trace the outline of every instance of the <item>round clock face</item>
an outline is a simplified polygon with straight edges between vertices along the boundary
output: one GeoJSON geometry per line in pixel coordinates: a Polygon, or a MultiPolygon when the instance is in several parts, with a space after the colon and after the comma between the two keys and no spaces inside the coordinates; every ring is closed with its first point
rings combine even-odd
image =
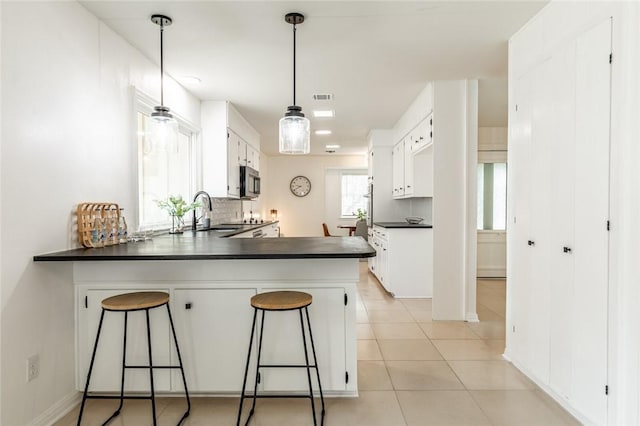
{"type": "Polygon", "coordinates": [[[296,176],[291,180],[290,187],[291,192],[295,195],[299,197],[303,197],[309,194],[311,187],[311,182],[307,177],[303,176],[296,176]]]}

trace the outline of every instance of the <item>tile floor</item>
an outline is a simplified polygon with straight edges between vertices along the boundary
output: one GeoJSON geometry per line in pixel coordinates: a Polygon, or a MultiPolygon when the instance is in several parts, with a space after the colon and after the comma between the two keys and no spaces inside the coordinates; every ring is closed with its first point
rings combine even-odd
{"type": "MultiPolygon", "coordinates": [[[[359,398],[327,398],[325,425],[353,426],[502,425],[576,425],[580,424],[501,356],[504,349],[505,280],[478,280],[478,306],[479,323],[451,322],[433,322],[431,318],[431,299],[393,299],[386,294],[362,261],[357,304],[358,363],[359,398]]],[[[252,426],[312,425],[308,400],[259,400],[252,426]]],[[[205,425],[234,425],[238,398],[193,398],[191,415],[184,424],[188,426],[205,425]]],[[[127,401],[121,415],[111,425],[151,425],[149,401],[127,401]]],[[[159,398],[158,403],[159,425],[174,425],[184,410],[184,400],[177,398],[159,398]]],[[[112,412],[114,401],[90,400],[83,423],[96,426],[112,412]]],[[[55,424],[59,426],[76,425],[77,408],[55,424]]]]}

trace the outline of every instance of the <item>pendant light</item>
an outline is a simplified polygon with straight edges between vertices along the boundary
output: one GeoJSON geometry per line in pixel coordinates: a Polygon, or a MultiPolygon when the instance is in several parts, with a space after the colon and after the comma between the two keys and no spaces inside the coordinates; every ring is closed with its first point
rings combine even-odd
{"type": "Polygon", "coordinates": [[[303,115],[301,107],[296,105],[296,25],[304,22],[304,16],[299,13],[288,13],[285,17],[285,21],[293,26],[293,105],[288,106],[285,116],[279,120],[279,152],[283,154],[308,154],[310,151],[310,121],[303,115]]]}
{"type": "Polygon", "coordinates": [[[177,122],[171,113],[169,108],[164,105],[164,98],[163,94],[164,86],[164,66],[163,37],[164,27],[172,24],[172,19],[164,15],[156,14],[151,16],[151,21],[160,27],[160,105],[154,107],[154,110],[151,114],[150,127],[150,136],[153,149],[160,151],[165,151],[170,147],[177,148],[178,130],[177,122]]]}

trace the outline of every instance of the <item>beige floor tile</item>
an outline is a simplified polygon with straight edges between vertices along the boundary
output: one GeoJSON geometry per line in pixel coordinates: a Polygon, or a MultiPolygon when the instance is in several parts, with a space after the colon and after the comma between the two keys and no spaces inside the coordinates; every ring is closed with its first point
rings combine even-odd
{"type": "MultiPolygon", "coordinates": [[[[208,425],[217,426],[231,425],[236,423],[239,404],[239,398],[233,397],[226,398],[196,397],[191,397],[192,405],[190,414],[183,424],[186,426],[204,426],[208,425]]],[[[172,401],[162,413],[162,424],[175,425],[184,412],[184,402],[177,398],[172,398],[172,401]]],[[[251,402],[246,400],[245,405],[247,409],[251,402]]]]}
{"type": "Polygon", "coordinates": [[[537,387],[519,371],[508,361],[497,361],[449,361],[450,366],[467,389],[474,390],[511,390],[534,389],[537,387]]]}
{"type": "Polygon", "coordinates": [[[426,338],[424,339],[390,339],[386,340],[378,339],[378,344],[384,359],[392,361],[399,360],[442,360],[442,357],[434,345],[426,338]]]}
{"type": "Polygon", "coordinates": [[[420,326],[430,339],[478,339],[478,337],[468,326],[466,322],[460,321],[434,321],[430,323],[421,323],[420,326]]]}
{"type": "Polygon", "coordinates": [[[514,425],[525,426],[574,425],[580,424],[557,406],[551,406],[535,390],[504,390],[500,391],[471,391],[471,395],[481,408],[488,416],[493,424],[499,426],[503,425],[508,426],[514,425]]]}
{"type": "Polygon", "coordinates": [[[404,304],[396,299],[389,298],[391,299],[367,300],[366,299],[364,303],[368,311],[369,310],[399,310],[406,311],[407,309],[404,304]]]}
{"type": "Polygon", "coordinates": [[[393,386],[394,390],[455,390],[464,389],[463,385],[457,377],[446,361],[385,361],[393,386]]]}
{"type": "MultiPolygon", "coordinates": [[[[125,400],[123,407],[119,416],[118,416],[108,424],[118,426],[152,424],[152,418],[151,403],[147,400],[125,400]]],[[[88,400],[84,410],[82,424],[88,426],[101,425],[115,410],[119,403],[117,400],[97,400],[88,400]]],[[[169,404],[172,398],[156,398],[156,411],[159,424],[164,425],[170,423],[162,418],[162,413],[169,404]]],[[[54,425],[61,426],[76,425],[79,411],[79,405],[54,425]]],[[[176,424],[179,416],[172,422],[176,424]]],[[[184,405],[184,398],[181,400],[184,405]]],[[[182,406],[184,412],[185,405],[182,406]]]]}
{"type": "Polygon", "coordinates": [[[358,361],[358,390],[394,390],[384,361],[358,361]]]}
{"type": "MultiPolygon", "coordinates": [[[[310,426],[314,424],[312,414],[310,401],[307,399],[280,398],[276,399],[258,399],[256,406],[250,425],[255,426],[274,426],[289,425],[310,426]]],[[[320,425],[321,411],[321,402],[317,397],[314,402],[316,410],[317,421],[320,425]]],[[[245,402],[245,407],[243,411],[242,425],[248,415],[251,403],[245,402]]],[[[231,424],[236,424],[234,420],[231,424]]]]}
{"type": "Polygon", "coordinates": [[[383,360],[378,344],[376,340],[357,340],[357,360],[383,360]]]}
{"type": "Polygon", "coordinates": [[[392,323],[388,324],[384,323],[374,323],[376,324],[371,324],[371,326],[377,339],[426,339],[425,333],[422,330],[416,323],[392,323]]]}
{"type": "Polygon", "coordinates": [[[504,321],[481,321],[476,323],[469,323],[468,328],[472,330],[479,338],[486,339],[505,339],[505,326],[504,321]]]}
{"type": "Polygon", "coordinates": [[[415,322],[414,318],[408,311],[404,310],[377,310],[369,309],[367,312],[370,323],[408,323],[415,322]]]}
{"type": "MultiPolygon", "coordinates": [[[[406,426],[395,392],[391,391],[361,391],[358,398],[331,398],[327,399],[327,411],[325,425],[328,426],[406,426]]],[[[291,425],[296,424],[288,422],[280,425],[291,425]]]]}
{"type": "Polygon", "coordinates": [[[365,323],[369,323],[369,318],[367,313],[366,310],[356,310],[356,323],[360,324],[365,323]]]}
{"type": "Polygon", "coordinates": [[[428,323],[433,321],[432,315],[432,311],[430,310],[409,310],[409,312],[416,322],[423,323],[428,323]]]}
{"type": "Polygon", "coordinates": [[[485,306],[483,305],[478,305],[477,308],[477,313],[480,320],[481,321],[504,321],[505,319],[504,317],[496,313],[485,306]]]}
{"type": "Polygon", "coordinates": [[[372,328],[370,324],[366,323],[362,323],[360,324],[356,324],[356,327],[357,339],[362,340],[368,340],[375,339],[375,336],[372,328]]]}
{"type": "Polygon", "coordinates": [[[432,298],[424,299],[398,299],[410,310],[432,310],[432,298]]]}
{"type": "Polygon", "coordinates": [[[488,426],[492,424],[467,391],[398,391],[397,395],[408,426],[488,426]]]}
{"type": "Polygon", "coordinates": [[[490,341],[466,339],[468,340],[433,340],[432,342],[446,360],[494,360],[492,359],[502,360],[502,356],[503,350],[499,350],[495,347],[488,343],[490,341]]]}

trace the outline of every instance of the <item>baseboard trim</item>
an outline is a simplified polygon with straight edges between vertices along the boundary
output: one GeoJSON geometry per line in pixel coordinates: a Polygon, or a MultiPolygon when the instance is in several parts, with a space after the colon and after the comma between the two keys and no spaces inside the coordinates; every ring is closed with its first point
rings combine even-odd
{"type": "Polygon", "coordinates": [[[46,410],[28,424],[28,426],[48,426],[52,425],[63,417],[78,405],[82,398],[82,393],[74,390],[73,392],[64,397],[52,405],[46,410]]]}
{"type": "Polygon", "coordinates": [[[526,369],[516,360],[505,357],[521,372],[537,385],[540,389],[561,406],[574,417],[583,425],[590,425],[592,423],[580,413],[564,398],[558,394],[547,385],[532,374],[526,369]]]}
{"type": "Polygon", "coordinates": [[[467,312],[465,316],[465,321],[467,322],[471,322],[475,323],[479,322],[479,318],[476,312],[467,312]]]}

